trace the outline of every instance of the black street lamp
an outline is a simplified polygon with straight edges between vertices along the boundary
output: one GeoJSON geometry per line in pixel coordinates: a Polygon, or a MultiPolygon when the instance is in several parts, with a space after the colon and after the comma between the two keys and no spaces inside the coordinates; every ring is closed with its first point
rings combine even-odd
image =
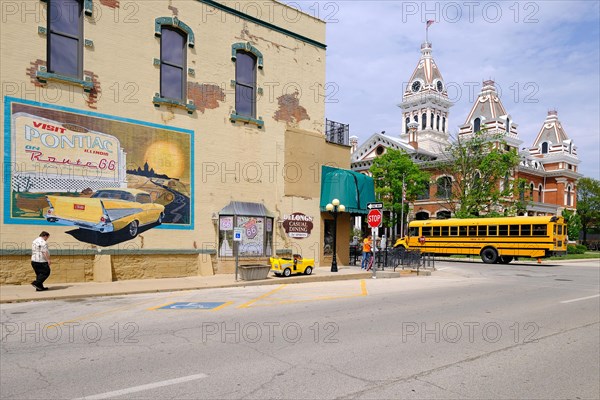
{"type": "Polygon", "coordinates": [[[333,199],[332,202],[326,205],[326,209],[329,213],[333,215],[334,219],[333,238],[333,255],[332,259],[331,272],[338,272],[336,255],[337,233],[337,218],[339,213],[343,213],[345,210],[345,206],[341,204],[338,199],[333,199]]]}

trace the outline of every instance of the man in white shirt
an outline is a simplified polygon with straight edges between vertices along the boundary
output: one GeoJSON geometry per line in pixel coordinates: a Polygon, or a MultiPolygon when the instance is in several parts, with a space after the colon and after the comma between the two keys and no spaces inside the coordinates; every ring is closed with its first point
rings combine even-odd
{"type": "Polygon", "coordinates": [[[48,248],[47,241],[50,235],[47,231],[42,231],[37,239],[35,239],[32,244],[32,252],[31,263],[36,275],[36,280],[31,283],[34,288],[38,291],[48,290],[48,288],[43,286],[43,282],[49,277],[51,271],[50,268],[50,256],[48,248]]]}

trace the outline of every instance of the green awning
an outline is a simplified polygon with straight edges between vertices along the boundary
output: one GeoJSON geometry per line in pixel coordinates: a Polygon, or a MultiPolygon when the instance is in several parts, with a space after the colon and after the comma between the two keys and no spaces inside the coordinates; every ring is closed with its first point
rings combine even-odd
{"type": "Polygon", "coordinates": [[[367,203],[375,201],[374,182],[372,178],[360,173],[349,170],[335,168],[327,166],[322,166],[322,172],[320,206],[321,211],[326,211],[326,205],[336,198],[346,207],[346,212],[358,214],[368,214],[367,203]]]}

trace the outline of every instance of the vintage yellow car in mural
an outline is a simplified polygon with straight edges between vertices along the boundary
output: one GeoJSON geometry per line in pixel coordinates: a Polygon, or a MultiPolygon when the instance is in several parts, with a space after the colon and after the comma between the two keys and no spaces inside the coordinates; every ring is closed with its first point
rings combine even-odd
{"type": "Polygon", "coordinates": [[[45,216],[47,221],[64,225],[73,226],[102,233],[110,233],[125,229],[125,233],[131,238],[136,237],[140,226],[152,224],[161,224],[164,217],[164,206],[153,202],[149,193],[137,189],[121,188],[98,189],[90,198],[62,196],[46,196],[49,208],[45,216]]]}
{"type": "Polygon", "coordinates": [[[292,258],[270,258],[271,268],[275,275],[289,277],[292,273],[297,274],[301,274],[310,275],[314,268],[314,259],[310,259],[304,258],[298,254],[294,254],[292,258]]]}

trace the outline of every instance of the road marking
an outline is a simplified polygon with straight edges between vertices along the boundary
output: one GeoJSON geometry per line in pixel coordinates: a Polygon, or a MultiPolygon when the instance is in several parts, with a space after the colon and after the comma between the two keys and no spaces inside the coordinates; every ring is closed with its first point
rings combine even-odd
{"type": "Polygon", "coordinates": [[[256,302],[269,296],[282,289],[287,286],[287,284],[283,284],[277,288],[252,300],[241,305],[236,308],[247,308],[249,307],[256,302]]]}
{"type": "Polygon", "coordinates": [[[134,393],[156,388],[178,384],[195,380],[202,379],[209,376],[205,374],[196,374],[194,375],[186,376],[178,378],[157,382],[128,388],[104,393],[80,398],[74,400],[95,400],[106,399],[121,396],[128,394],[134,393]]]}
{"type": "Polygon", "coordinates": [[[233,304],[233,300],[229,302],[172,302],[147,309],[150,310],[157,310],[161,309],[178,310],[205,310],[212,311],[219,310],[229,305],[233,304]]]}
{"type": "Polygon", "coordinates": [[[591,299],[600,297],[600,293],[596,295],[579,298],[563,301],[559,302],[563,304],[574,302],[591,299]]]}

